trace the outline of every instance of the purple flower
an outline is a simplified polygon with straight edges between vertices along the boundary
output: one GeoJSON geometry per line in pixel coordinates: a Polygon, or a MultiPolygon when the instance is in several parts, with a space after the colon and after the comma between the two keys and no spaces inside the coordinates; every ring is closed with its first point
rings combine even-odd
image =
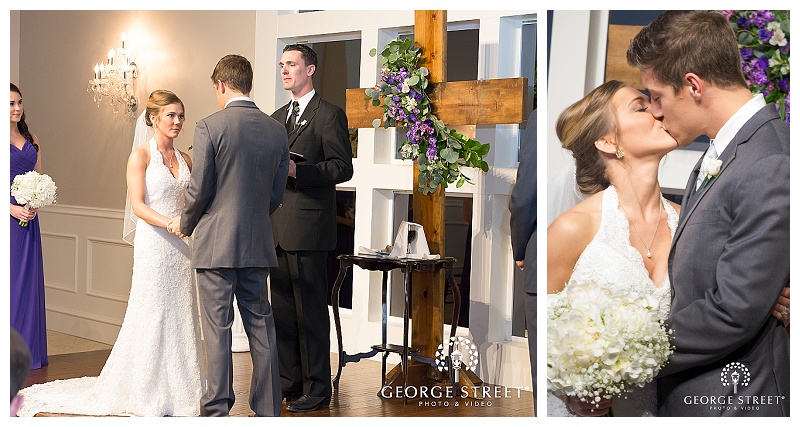
{"type": "Polygon", "coordinates": [[[758,60],[760,68],[766,71],[767,70],[769,69],[769,58],[765,56],[763,56],[758,59],[758,60]]]}
{"type": "Polygon", "coordinates": [[[787,37],[787,42],[784,46],[780,46],[779,49],[780,53],[784,55],[788,55],[790,50],[790,42],[787,37]]]}
{"type": "Polygon", "coordinates": [[[750,25],[750,23],[748,19],[744,17],[739,17],[737,21],[738,26],[741,28],[748,28],[750,25]]]}
{"type": "Polygon", "coordinates": [[[772,32],[764,28],[763,28],[758,31],[758,33],[759,39],[763,42],[767,42],[771,39],[772,35],[772,32]]]}
{"type": "Polygon", "coordinates": [[[766,73],[763,69],[753,69],[750,75],[751,80],[754,84],[758,86],[765,85],[769,80],[766,73]]]}
{"type": "Polygon", "coordinates": [[[744,60],[748,60],[749,59],[753,56],[753,50],[747,47],[742,47],[740,50],[741,55],[744,60]]]}
{"type": "Polygon", "coordinates": [[[775,20],[775,14],[771,11],[760,11],[763,12],[763,17],[770,21],[775,20]]]}
{"type": "Polygon", "coordinates": [[[765,27],[767,23],[767,19],[760,13],[759,12],[761,11],[754,11],[749,17],[752,24],[758,28],[763,28],[765,27]]]}
{"type": "Polygon", "coordinates": [[[427,158],[430,163],[434,163],[436,161],[438,153],[437,147],[435,143],[430,143],[428,147],[426,154],[427,158]]]}
{"type": "MultiPolygon", "coordinates": [[[[787,78],[782,78],[777,80],[777,85],[779,89],[783,92],[789,92],[789,79],[787,78]]],[[[787,103],[788,101],[788,96],[787,98],[787,103]]]]}

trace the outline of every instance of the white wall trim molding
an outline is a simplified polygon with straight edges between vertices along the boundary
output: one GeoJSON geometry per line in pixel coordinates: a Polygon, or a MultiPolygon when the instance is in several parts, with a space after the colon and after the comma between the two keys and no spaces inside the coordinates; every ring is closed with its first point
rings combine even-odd
{"type": "Polygon", "coordinates": [[[95,250],[103,252],[102,246],[110,247],[125,248],[131,247],[127,243],[120,239],[109,239],[91,236],[86,236],[86,295],[103,299],[120,302],[127,303],[130,289],[124,294],[117,294],[110,292],[99,290],[102,288],[96,285],[94,278],[95,250]]]}
{"type": "Polygon", "coordinates": [[[56,281],[48,280],[49,276],[45,276],[45,288],[59,289],[68,292],[75,293],[79,292],[77,287],[79,282],[78,275],[78,256],[77,258],[79,236],[75,234],[65,233],[41,232],[41,237],[44,245],[47,239],[56,239],[73,242],[73,252],[72,250],[74,274],[73,275],[73,282],[71,286],[56,281]]]}
{"type": "Polygon", "coordinates": [[[122,220],[124,216],[124,210],[92,207],[72,205],[55,204],[44,208],[40,211],[55,214],[85,217],[100,218],[116,220],[122,220]]]}

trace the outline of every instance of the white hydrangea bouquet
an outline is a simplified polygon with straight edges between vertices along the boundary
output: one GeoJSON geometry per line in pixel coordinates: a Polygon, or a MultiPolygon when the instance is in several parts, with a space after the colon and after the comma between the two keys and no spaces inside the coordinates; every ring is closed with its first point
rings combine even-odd
{"type": "MultiPolygon", "coordinates": [[[[11,186],[11,194],[20,205],[24,205],[28,209],[38,209],[55,203],[57,187],[51,177],[45,174],[40,174],[34,170],[23,174],[15,176],[11,186]]],[[[27,222],[20,220],[19,225],[25,227],[29,224],[27,222]]]]}
{"type": "Polygon", "coordinates": [[[654,379],[658,372],[667,362],[673,348],[669,340],[671,333],[659,318],[658,300],[650,294],[628,287],[581,282],[571,280],[562,292],[548,297],[547,350],[547,367],[548,389],[559,394],[577,397],[584,402],[597,404],[600,400],[619,396],[635,387],[641,387],[654,379]]]}

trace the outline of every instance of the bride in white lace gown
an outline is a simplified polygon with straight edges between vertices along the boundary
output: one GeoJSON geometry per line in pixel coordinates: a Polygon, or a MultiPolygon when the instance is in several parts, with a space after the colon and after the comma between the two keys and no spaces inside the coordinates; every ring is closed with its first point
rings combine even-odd
{"type": "Polygon", "coordinates": [[[34,385],[19,392],[25,397],[19,416],[32,416],[40,412],[47,412],[92,415],[168,416],[197,416],[204,386],[198,306],[195,287],[194,272],[191,268],[189,242],[170,233],[166,228],[170,218],[179,215],[190,174],[190,158],[173,147],[173,140],[181,130],[184,119],[184,104],[170,91],[155,91],[149,97],[146,113],[155,131],[155,136],[133,151],[129,160],[127,175],[130,203],[135,215],[134,262],[131,290],[126,313],[118,337],[99,377],[83,377],[34,385]]]}
{"type": "MultiPolygon", "coordinates": [[[[548,228],[548,294],[559,293],[570,280],[620,284],[642,287],[660,301],[660,316],[665,319],[669,311],[670,293],[667,264],[672,236],[677,225],[679,206],[662,198],[657,178],[659,163],[662,157],[678,145],[648,110],[650,101],[642,93],[619,82],[612,81],[602,85],[564,111],[557,121],[557,132],[564,147],[572,151],[576,161],[575,179],[580,190],[585,194],[594,194],[556,218],[548,228]]],[[[654,382],[641,389],[635,389],[628,397],[614,399],[613,410],[615,416],[653,416],[657,410],[654,382]]],[[[547,413],[552,416],[582,415],[599,415],[605,413],[611,402],[604,402],[596,409],[573,398],[572,405],[567,405],[569,398],[548,392],[547,413]]]]}

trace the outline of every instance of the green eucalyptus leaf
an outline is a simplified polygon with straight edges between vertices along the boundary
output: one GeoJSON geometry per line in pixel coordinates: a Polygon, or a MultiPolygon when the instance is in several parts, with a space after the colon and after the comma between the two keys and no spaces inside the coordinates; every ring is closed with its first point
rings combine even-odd
{"type": "Polygon", "coordinates": [[[374,128],[378,128],[381,124],[381,119],[374,119],[372,122],[372,124],[374,128]]]}

